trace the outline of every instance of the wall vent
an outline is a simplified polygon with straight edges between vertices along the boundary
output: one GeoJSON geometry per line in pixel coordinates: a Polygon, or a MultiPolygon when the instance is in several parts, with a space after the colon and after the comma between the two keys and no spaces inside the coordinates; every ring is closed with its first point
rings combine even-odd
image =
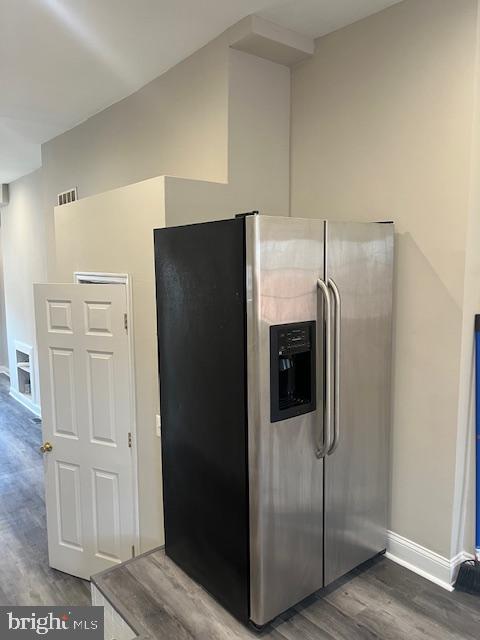
{"type": "Polygon", "coordinates": [[[57,197],[57,202],[58,206],[60,206],[77,201],[78,197],[77,187],[73,188],[58,194],[57,197]]]}

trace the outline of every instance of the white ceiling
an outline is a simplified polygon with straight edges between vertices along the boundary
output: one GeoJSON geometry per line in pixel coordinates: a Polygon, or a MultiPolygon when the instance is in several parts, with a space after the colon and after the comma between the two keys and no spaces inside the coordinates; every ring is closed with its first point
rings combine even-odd
{"type": "Polygon", "coordinates": [[[292,29],[314,36],[326,33],[382,9],[399,0],[248,0],[0,0],[0,183],[8,182],[40,166],[40,144],[77,124],[90,116],[133,92],[199,48],[246,15],[255,13],[292,29]]]}
{"type": "Polygon", "coordinates": [[[402,0],[281,0],[274,5],[256,13],[261,16],[282,26],[315,38],[329,33],[380,11],[402,0]]]}

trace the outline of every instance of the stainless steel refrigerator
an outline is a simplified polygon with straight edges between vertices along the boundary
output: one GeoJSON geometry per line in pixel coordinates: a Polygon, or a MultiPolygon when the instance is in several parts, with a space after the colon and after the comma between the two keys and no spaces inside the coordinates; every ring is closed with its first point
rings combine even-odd
{"type": "Polygon", "coordinates": [[[247,215],[229,220],[155,230],[155,249],[166,554],[241,620],[262,626],[279,614],[385,549],[386,537],[390,403],[392,298],[394,231],[392,223],[348,223],[309,219],[247,215]]]}

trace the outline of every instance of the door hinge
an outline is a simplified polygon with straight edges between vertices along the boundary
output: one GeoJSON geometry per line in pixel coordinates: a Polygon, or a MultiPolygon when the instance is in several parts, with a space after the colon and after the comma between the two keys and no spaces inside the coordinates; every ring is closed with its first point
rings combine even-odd
{"type": "Polygon", "coordinates": [[[132,448],[132,434],[130,431],[128,434],[128,447],[131,448],[132,448]]]}
{"type": "Polygon", "coordinates": [[[135,547],[133,544],[131,547],[131,552],[132,558],[135,558],[135,547]]]}
{"type": "Polygon", "coordinates": [[[124,315],[124,327],[126,332],[128,333],[128,317],[126,312],[124,315]]]}

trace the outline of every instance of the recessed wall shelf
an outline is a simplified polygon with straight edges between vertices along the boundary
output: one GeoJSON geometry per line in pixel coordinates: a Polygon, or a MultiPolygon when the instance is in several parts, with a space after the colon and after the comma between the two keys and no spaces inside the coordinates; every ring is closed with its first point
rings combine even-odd
{"type": "Polygon", "coordinates": [[[16,343],[15,348],[17,375],[18,392],[29,398],[32,398],[31,361],[33,354],[33,348],[27,345],[16,343]]]}
{"type": "Polygon", "coordinates": [[[32,346],[15,341],[15,367],[11,379],[11,395],[36,414],[39,415],[39,408],[36,403],[35,374],[34,351],[32,346]]]}

